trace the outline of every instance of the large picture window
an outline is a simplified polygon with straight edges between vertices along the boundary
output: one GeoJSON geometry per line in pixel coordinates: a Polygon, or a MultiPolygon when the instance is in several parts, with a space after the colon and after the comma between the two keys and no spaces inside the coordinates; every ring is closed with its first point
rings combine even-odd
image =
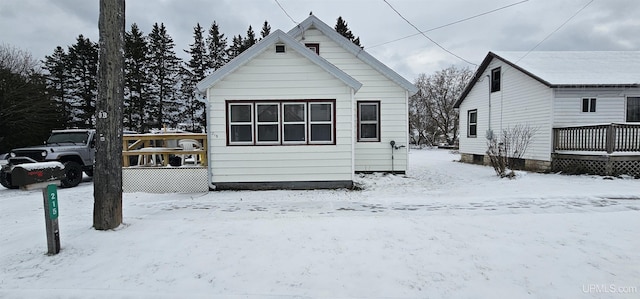
{"type": "Polygon", "coordinates": [[[640,122],[640,97],[628,97],[627,100],[626,110],[627,112],[626,121],[629,122],[640,122]]]}
{"type": "Polygon", "coordinates": [[[358,103],[358,141],[363,142],[380,142],[380,101],[362,101],[358,103]]]}
{"type": "Polygon", "coordinates": [[[227,145],[278,145],[335,144],[335,100],[302,100],[298,101],[227,101],[228,116],[227,120],[228,134],[227,145]]]}

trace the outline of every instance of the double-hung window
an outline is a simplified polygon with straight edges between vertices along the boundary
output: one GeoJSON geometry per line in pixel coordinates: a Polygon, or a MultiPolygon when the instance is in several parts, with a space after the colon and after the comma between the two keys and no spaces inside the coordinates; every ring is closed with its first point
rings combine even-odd
{"type": "Polygon", "coordinates": [[[475,110],[470,110],[468,111],[467,122],[467,137],[469,137],[473,138],[477,137],[477,109],[473,109],[475,110]]]}
{"type": "Polygon", "coordinates": [[[363,142],[380,142],[380,101],[362,101],[358,103],[358,141],[363,142]]]}
{"type": "Polygon", "coordinates": [[[283,117],[283,122],[282,126],[283,134],[283,144],[302,144],[306,143],[307,137],[307,133],[306,103],[298,103],[295,102],[291,103],[282,103],[283,117]]]}
{"type": "Polygon", "coordinates": [[[230,104],[228,107],[229,138],[229,144],[253,144],[253,104],[244,104],[230,104]]]}
{"type": "Polygon", "coordinates": [[[310,133],[309,144],[325,144],[333,142],[334,137],[333,103],[325,102],[321,102],[319,103],[309,103],[309,117],[310,133]]]}
{"type": "Polygon", "coordinates": [[[256,125],[257,129],[256,144],[277,144],[280,142],[279,121],[279,105],[276,103],[256,103],[255,108],[257,112],[256,115],[256,125]]]}
{"type": "Polygon", "coordinates": [[[227,107],[228,145],[290,145],[335,144],[335,100],[284,100],[282,101],[227,101],[227,107]]]}

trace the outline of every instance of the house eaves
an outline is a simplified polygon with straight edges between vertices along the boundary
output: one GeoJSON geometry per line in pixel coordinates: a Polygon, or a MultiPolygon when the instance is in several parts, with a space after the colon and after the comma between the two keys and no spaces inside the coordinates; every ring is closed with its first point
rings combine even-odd
{"type": "Polygon", "coordinates": [[[302,36],[307,29],[312,28],[317,29],[333,41],[365,63],[377,71],[409,92],[409,96],[417,93],[418,89],[416,86],[407,80],[387,66],[369,54],[360,47],[356,45],[312,14],[305,20],[296,26],[287,33],[293,37],[298,38],[302,36]]]}
{"type": "Polygon", "coordinates": [[[453,107],[458,108],[475,85],[480,79],[493,59],[497,59],[550,88],[623,88],[640,87],[635,73],[622,72],[629,69],[635,70],[634,66],[639,65],[640,61],[638,52],[608,52],[604,51],[556,52],[536,52],[528,53],[527,60],[528,64],[521,62],[517,64],[512,61],[524,52],[500,52],[504,55],[499,55],[493,52],[489,52],[453,107]],[[614,66],[610,68],[606,67],[612,59],[618,58],[614,66]],[[571,60],[572,56],[581,56],[582,60],[571,60]],[[598,61],[599,65],[593,66],[594,59],[598,61]],[[616,74],[625,74],[622,76],[613,76],[616,74]],[[621,53],[625,55],[620,60],[621,53]],[[561,72],[557,70],[569,70],[561,72]],[[607,68],[607,72],[602,69],[607,68]]]}
{"type": "Polygon", "coordinates": [[[469,83],[463,91],[461,95],[454,105],[454,108],[458,108],[462,102],[473,88],[477,82],[481,79],[482,74],[484,73],[488,66],[494,58],[498,59],[509,65],[514,68],[526,74],[546,86],[551,87],[551,84],[543,79],[533,74],[513,63],[499,56],[492,52],[489,52],[483,61],[480,65],[469,83]]]}
{"type": "Polygon", "coordinates": [[[277,30],[272,33],[245,51],[216,71],[199,82],[196,86],[199,92],[205,93],[207,89],[214,85],[262,53],[274,44],[282,44],[286,45],[288,50],[293,50],[308,59],[312,62],[350,87],[357,91],[362,87],[361,83],[323,58],[318,55],[290,36],[280,30],[277,30]]]}

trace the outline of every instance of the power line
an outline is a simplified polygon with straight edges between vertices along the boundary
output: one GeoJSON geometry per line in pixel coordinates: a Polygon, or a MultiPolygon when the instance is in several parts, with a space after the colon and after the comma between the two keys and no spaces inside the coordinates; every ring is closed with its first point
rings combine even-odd
{"type": "Polygon", "coordinates": [[[511,7],[517,5],[530,1],[528,0],[524,0],[519,2],[514,3],[501,7],[488,11],[469,17],[456,21],[443,25],[429,29],[423,31],[390,41],[379,44],[372,46],[366,48],[369,49],[398,41],[419,35],[423,33],[431,32],[432,31],[460,23],[476,18],[511,7]]]}
{"type": "Polygon", "coordinates": [[[545,41],[554,34],[567,24],[569,22],[582,11],[592,4],[595,0],[592,0],[589,2],[577,11],[557,28],[549,34],[532,48],[515,62],[516,64],[521,60],[531,53],[533,51],[545,41]]]}
{"type": "Polygon", "coordinates": [[[422,35],[440,48],[446,52],[469,64],[473,65],[477,67],[478,65],[467,60],[457,55],[449,50],[445,48],[435,41],[429,37],[427,35],[414,25],[399,12],[386,0],[382,0],[393,10],[403,19],[410,25],[414,28],[422,35]]]}
{"type": "Polygon", "coordinates": [[[280,8],[292,22],[296,24],[300,24],[292,18],[279,2],[278,0],[274,0],[280,8]]]}

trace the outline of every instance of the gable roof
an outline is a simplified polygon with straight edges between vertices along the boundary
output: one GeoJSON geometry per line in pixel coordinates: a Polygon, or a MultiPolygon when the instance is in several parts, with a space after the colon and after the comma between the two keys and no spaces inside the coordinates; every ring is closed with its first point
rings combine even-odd
{"type": "Polygon", "coordinates": [[[312,14],[305,20],[296,26],[287,33],[291,36],[297,38],[303,35],[305,31],[311,28],[317,29],[340,46],[377,71],[406,90],[412,95],[418,92],[418,88],[413,84],[391,69],[346,38],[312,14]]]}
{"type": "Polygon", "coordinates": [[[290,36],[280,30],[277,30],[272,33],[239,55],[219,69],[199,82],[196,86],[199,91],[203,93],[211,86],[215,84],[262,53],[273,44],[280,43],[286,45],[287,49],[295,51],[323,69],[356,91],[362,87],[362,83],[358,81],[323,58],[318,55],[290,36]]]}
{"type": "Polygon", "coordinates": [[[471,90],[493,59],[498,59],[536,80],[550,88],[567,87],[640,87],[640,51],[541,51],[539,52],[489,52],[454,106],[457,109],[461,103],[471,90]]]}

